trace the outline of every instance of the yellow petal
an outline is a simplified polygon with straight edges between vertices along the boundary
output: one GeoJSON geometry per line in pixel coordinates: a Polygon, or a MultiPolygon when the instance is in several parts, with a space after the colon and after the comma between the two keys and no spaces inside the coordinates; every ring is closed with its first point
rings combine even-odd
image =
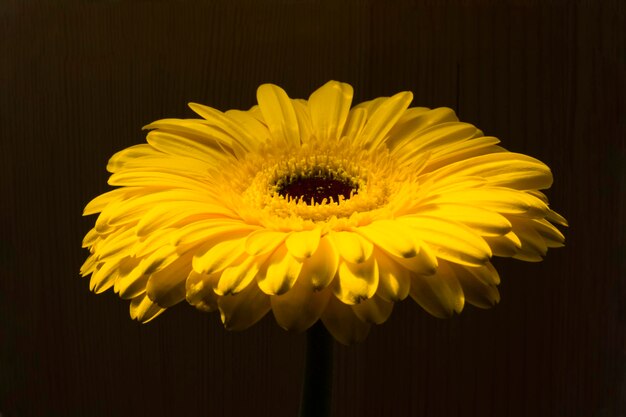
{"type": "Polygon", "coordinates": [[[259,272],[261,266],[267,257],[267,255],[264,256],[254,257],[244,255],[240,260],[227,268],[221,273],[217,287],[215,288],[215,292],[219,295],[224,295],[237,294],[246,288],[259,272]]]}
{"type": "Polygon", "coordinates": [[[139,144],[127,148],[114,154],[109,160],[106,168],[108,172],[114,173],[122,169],[130,162],[134,161],[138,158],[141,158],[147,156],[163,155],[164,154],[148,144],[139,144]]]}
{"type": "Polygon", "coordinates": [[[480,137],[451,144],[448,146],[433,149],[431,156],[423,172],[430,172],[459,161],[469,159],[481,155],[498,152],[506,152],[506,150],[496,145],[501,141],[494,137],[480,137]]]}
{"type": "Polygon", "coordinates": [[[406,110],[403,116],[399,119],[397,124],[389,131],[389,138],[386,143],[389,149],[394,149],[399,146],[403,145],[415,138],[419,132],[433,126],[449,122],[457,122],[458,120],[453,110],[445,107],[430,110],[427,108],[411,108],[406,110]]]}
{"type": "Polygon", "coordinates": [[[379,270],[379,282],[376,294],[384,300],[393,302],[402,300],[406,298],[409,292],[410,286],[410,270],[402,266],[376,249],[374,253],[379,270]]]}
{"type": "Polygon", "coordinates": [[[245,249],[248,254],[254,256],[274,251],[285,240],[288,235],[287,233],[271,231],[269,230],[259,230],[250,234],[247,239],[245,245],[245,249]]]}
{"type": "Polygon", "coordinates": [[[284,90],[276,85],[270,84],[262,84],[257,91],[257,100],[262,113],[269,130],[274,138],[283,139],[287,144],[296,145],[300,144],[298,121],[292,103],[284,90]]]}
{"type": "Polygon", "coordinates": [[[317,249],[320,241],[321,233],[320,229],[316,227],[316,229],[291,233],[286,239],[285,244],[290,253],[297,258],[309,258],[317,249]]]}
{"type": "Polygon", "coordinates": [[[417,255],[411,258],[400,258],[391,256],[391,259],[406,269],[415,273],[423,275],[430,275],[435,273],[438,266],[438,262],[435,251],[425,243],[417,239],[420,249],[417,255]]]}
{"type": "Polygon", "coordinates": [[[163,172],[151,172],[140,169],[130,169],[115,173],[109,177],[108,184],[114,186],[127,186],[148,187],[157,184],[163,188],[171,188],[193,190],[200,192],[206,192],[207,184],[199,180],[176,174],[163,172]]]}
{"type": "Polygon", "coordinates": [[[310,116],[309,112],[308,103],[306,100],[298,99],[293,99],[291,100],[298,122],[300,139],[304,144],[311,139],[313,128],[311,124],[310,116]]]}
{"type": "MultiPolygon", "coordinates": [[[[160,151],[160,154],[151,155],[147,155],[152,157],[156,156],[161,158],[168,157],[172,160],[180,158],[184,158],[198,167],[209,167],[208,163],[225,161],[228,158],[222,153],[220,148],[217,143],[209,138],[200,141],[190,138],[183,134],[175,134],[156,130],[148,133],[146,140],[151,146],[160,151]]],[[[138,158],[126,162],[125,169],[136,165],[138,158]]]]}
{"type": "Polygon", "coordinates": [[[419,251],[419,246],[416,240],[409,230],[400,223],[393,220],[378,220],[366,226],[356,228],[355,232],[363,236],[375,245],[388,253],[400,258],[410,258],[416,256],[419,251]]]}
{"type": "MultiPolygon", "coordinates": [[[[236,153],[240,150],[237,145],[233,142],[233,138],[218,127],[209,125],[201,120],[193,119],[161,119],[143,127],[143,129],[159,129],[154,132],[165,133],[183,138],[187,141],[192,141],[217,151],[228,149],[236,153]]],[[[213,155],[224,160],[231,159],[230,152],[223,152],[221,155],[219,152],[213,155]]],[[[190,142],[189,146],[193,146],[190,142]]],[[[189,156],[193,157],[193,153],[189,156]]]]}
{"type": "Polygon", "coordinates": [[[137,236],[146,236],[160,229],[176,226],[181,226],[209,218],[214,219],[217,217],[225,217],[233,215],[231,211],[219,205],[203,203],[197,203],[186,201],[176,202],[160,203],[144,213],[141,219],[137,225],[137,236]]]}
{"type": "Polygon", "coordinates": [[[412,92],[401,92],[385,100],[370,116],[359,138],[357,138],[359,144],[369,149],[373,149],[379,146],[383,141],[389,131],[407,108],[413,98],[412,92]]]}
{"type": "Polygon", "coordinates": [[[166,246],[158,249],[148,256],[139,261],[133,258],[129,258],[120,264],[119,276],[115,282],[114,289],[119,294],[121,298],[132,298],[145,292],[146,287],[149,276],[158,271],[165,268],[173,262],[179,259],[179,255],[176,251],[176,247],[166,246]]]}
{"type": "Polygon", "coordinates": [[[331,296],[325,311],[322,316],[323,323],[331,335],[339,342],[346,345],[362,342],[368,335],[371,325],[360,320],[348,305],[342,303],[342,302],[331,296]]]}
{"type": "Polygon", "coordinates": [[[145,291],[149,275],[143,273],[144,269],[142,264],[140,267],[140,260],[132,257],[123,260],[120,264],[118,275],[114,285],[114,291],[123,299],[132,299],[146,292],[145,291]]]}
{"type": "Polygon", "coordinates": [[[513,232],[520,238],[521,246],[513,257],[513,258],[531,262],[537,262],[542,260],[542,257],[546,255],[547,251],[547,245],[542,237],[533,226],[532,219],[528,219],[510,216],[509,219],[513,226],[513,232]]]}
{"type": "Polygon", "coordinates": [[[103,263],[98,266],[92,274],[90,281],[90,290],[98,294],[105,291],[113,286],[118,276],[118,272],[117,269],[120,262],[119,260],[115,260],[103,263]]]}
{"type": "Polygon", "coordinates": [[[333,291],[336,297],[346,304],[353,305],[371,297],[375,294],[378,287],[379,277],[378,266],[373,256],[366,261],[358,264],[343,261],[339,264],[338,273],[338,277],[333,287],[333,291]]]}
{"type": "Polygon", "coordinates": [[[401,163],[407,160],[415,158],[418,155],[428,152],[435,153],[450,147],[456,144],[467,141],[475,137],[481,132],[471,124],[459,122],[448,122],[432,126],[415,134],[414,138],[405,139],[403,144],[398,144],[393,153],[401,163]]]}
{"type": "Polygon", "coordinates": [[[548,208],[544,202],[537,198],[527,193],[507,188],[499,187],[483,187],[477,188],[450,190],[444,193],[439,190],[440,194],[432,201],[439,204],[448,203],[464,204],[483,207],[483,208],[504,214],[522,214],[532,217],[539,217],[543,218],[547,214],[548,208]]]}
{"type": "MultiPolygon", "coordinates": [[[[485,275],[498,276],[494,268],[489,263],[486,266],[478,268],[466,267],[456,265],[452,265],[455,271],[456,275],[463,290],[467,302],[479,308],[490,308],[501,300],[498,290],[495,285],[486,284],[485,279],[485,275]]],[[[495,283],[496,279],[499,283],[499,278],[491,278],[495,283]]]]}
{"type": "Polygon", "coordinates": [[[98,264],[96,258],[94,254],[91,254],[85,261],[81,267],[80,269],[80,273],[82,277],[84,277],[94,272],[98,264]]]}
{"type": "MultiPolygon", "coordinates": [[[[218,110],[207,106],[195,103],[189,103],[189,107],[198,114],[208,121],[208,127],[216,127],[222,130],[230,137],[232,141],[236,143],[243,148],[249,151],[257,148],[258,142],[258,138],[254,136],[255,131],[251,133],[240,124],[241,116],[236,120],[227,113],[225,114],[218,110]]],[[[252,123],[252,121],[248,120],[246,124],[252,123]]]]}
{"type": "Polygon", "coordinates": [[[89,202],[86,206],[83,212],[83,216],[94,214],[102,211],[107,205],[124,200],[127,196],[133,192],[131,189],[130,193],[128,188],[118,188],[102,194],[96,197],[89,202]]]}
{"type": "Polygon", "coordinates": [[[226,295],[218,299],[218,306],[222,322],[226,329],[237,331],[244,330],[259,321],[270,309],[270,303],[269,296],[260,291],[255,281],[252,281],[248,287],[236,295],[226,295]]]}
{"type": "Polygon", "coordinates": [[[306,330],[318,320],[326,307],[331,296],[331,290],[327,288],[321,291],[315,291],[308,283],[303,280],[298,279],[290,290],[281,295],[275,295],[271,296],[271,304],[274,315],[278,324],[286,330],[300,332],[306,330]]]}
{"type": "Polygon", "coordinates": [[[260,272],[257,280],[259,288],[268,295],[279,295],[289,291],[298,277],[302,267],[302,262],[291,255],[285,245],[281,245],[276,250],[269,258],[260,272]]]}
{"type": "Polygon", "coordinates": [[[312,125],[318,139],[325,141],[336,140],[340,138],[345,123],[349,112],[353,94],[353,90],[351,86],[347,84],[334,81],[330,81],[314,92],[309,98],[309,105],[312,125]]]}
{"type": "Polygon", "coordinates": [[[515,255],[521,247],[521,243],[518,237],[512,231],[503,236],[487,236],[483,238],[491,248],[494,256],[511,257],[515,255]]]}
{"type": "Polygon", "coordinates": [[[143,323],[147,323],[161,314],[166,310],[160,307],[156,304],[151,301],[146,294],[144,294],[137,297],[133,298],[130,304],[130,315],[132,319],[137,320],[143,323]]]}
{"type": "Polygon", "coordinates": [[[373,250],[373,244],[369,241],[354,232],[349,232],[342,231],[338,232],[331,232],[329,235],[333,242],[340,256],[345,260],[352,263],[361,263],[370,258],[373,250]]]}
{"type": "Polygon", "coordinates": [[[317,249],[310,258],[305,259],[298,280],[307,280],[311,283],[312,287],[318,290],[325,288],[332,282],[337,270],[339,261],[339,257],[333,243],[329,237],[325,235],[319,242],[317,249]]]}
{"type": "Polygon", "coordinates": [[[217,280],[219,277],[219,273],[215,273],[210,275],[203,274],[199,274],[192,270],[189,274],[186,281],[186,299],[189,304],[204,312],[209,312],[216,311],[218,307],[217,301],[219,297],[214,293],[214,288],[217,284],[217,280]]]}
{"type": "MultiPolygon", "coordinates": [[[[145,189],[145,194],[133,196],[120,202],[113,202],[103,209],[98,219],[98,224],[104,223],[110,226],[117,226],[137,222],[142,219],[147,212],[157,206],[172,204],[188,204],[197,205],[201,203],[206,205],[205,209],[210,213],[213,205],[204,193],[198,193],[197,191],[164,189],[152,188],[145,189]]],[[[227,212],[225,207],[220,207],[218,212],[226,216],[235,217],[233,211],[227,212]]]]}
{"type": "Polygon", "coordinates": [[[507,219],[507,218],[496,212],[479,207],[465,204],[439,204],[431,208],[420,211],[420,214],[435,216],[459,222],[469,227],[481,236],[499,236],[504,235],[511,231],[512,227],[511,223],[507,219]]]}
{"type": "Polygon", "coordinates": [[[367,120],[367,110],[362,108],[353,108],[349,113],[342,133],[342,137],[345,136],[353,140],[360,136],[363,129],[367,120]]]}
{"type": "Polygon", "coordinates": [[[129,229],[118,232],[109,236],[101,242],[96,255],[99,260],[104,260],[108,258],[118,257],[122,257],[126,255],[137,241],[134,229],[129,229]]]}
{"type": "Polygon", "coordinates": [[[149,298],[163,308],[168,308],[184,300],[186,291],[185,283],[191,270],[191,262],[193,255],[191,252],[181,256],[166,267],[150,275],[146,288],[146,292],[149,298]]]}
{"type": "Polygon", "coordinates": [[[258,226],[250,225],[238,220],[234,220],[218,218],[216,219],[200,220],[181,227],[177,230],[172,232],[170,239],[170,243],[175,246],[186,244],[191,244],[195,242],[209,244],[214,244],[226,240],[230,240],[249,235],[258,229],[258,226]]]}
{"type": "Polygon", "coordinates": [[[210,246],[205,252],[199,251],[193,258],[193,270],[202,274],[210,274],[214,272],[220,271],[232,264],[236,260],[244,253],[244,246],[246,237],[242,238],[224,241],[223,241],[210,246]]]}
{"type": "Polygon", "coordinates": [[[373,298],[362,301],[358,304],[351,306],[352,310],[359,319],[364,322],[374,324],[382,324],[388,319],[393,309],[394,303],[383,300],[381,297],[375,296],[373,298]]]}
{"type": "Polygon", "coordinates": [[[456,176],[479,176],[488,180],[490,186],[499,186],[513,188],[519,190],[546,189],[552,185],[552,175],[548,166],[536,159],[526,155],[509,152],[498,152],[474,157],[469,159],[456,162],[437,170],[433,178],[456,176]]]}
{"type": "Polygon", "coordinates": [[[530,223],[543,239],[547,247],[551,248],[560,247],[564,246],[564,242],[565,238],[561,232],[554,226],[545,219],[533,219],[530,223]]]}
{"type": "Polygon", "coordinates": [[[442,220],[436,217],[420,216],[405,216],[398,219],[398,220],[415,229],[417,235],[434,250],[438,258],[445,259],[449,261],[467,265],[479,266],[484,264],[492,255],[491,249],[481,237],[465,226],[451,221],[442,220]]]}
{"type": "Polygon", "coordinates": [[[450,317],[455,312],[460,313],[463,308],[465,299],[462,288],[457,279],[454,270],[450,267],[450,263],[444,261],[440,262],[436,273],[429,276],[413,275],[411,281],[410,296],[423,308],[429,313],[435,317],[444,318],[450,317]]]}
{"type": "Polygon", "coordinates": [[[566,219],[562,216],[556,212],[550,209],[549,208],[546,218],[548,220],[551,222],[564,226],[568,226],[568,223],[566,219]]]}

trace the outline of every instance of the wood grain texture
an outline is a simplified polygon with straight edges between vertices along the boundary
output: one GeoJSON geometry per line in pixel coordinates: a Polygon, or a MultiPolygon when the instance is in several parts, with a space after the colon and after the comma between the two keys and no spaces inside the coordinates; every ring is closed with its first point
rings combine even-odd
{"type": "Polygon", "coordinates": [[[409,299],[398,305],[388,322],[375,328],[363,345],[335,348],[334,416],[521,417],[610,417],[626,415],[624,392],[624,244],[626,43],[624,2],[438,1],[391,2],[356,0],[189,1],[3,1],[0,7],[0,179],[2,190],[0,205],[0,412],[3,417],[44,416],[294,416],[297,410],[304,356],[304,335],[284,333],[270,316],[244,333],[223,331],[216,315],[206,316],[180,304],[146,326],[129,320],[127,303],[110,293],[95,297],[77,271],[86,255],[79,242],[95,219],[80,217],[86,201],[107,189],[106,160],[117,150],[144,141],[143,125],[163,117],[192,117],[186,102],[203,102],[222,110],[252,106],[258,84],[271,81],[284,87],[292,97],[304,97],[330,78],[352,83],[357,101],[406,90],[415,92],[414,106],[452,106],[462,119],[501,139],[506,148],[538,157],[553,168],[555,183],[549,194],[551,205],[571,221],[565,248],[550,251],[544,263],[532,264],[509,260],[496,261],[502,278],[502,303],[488,311],[468,307],[460,316],[444,321],[430,317],[409,299]]]}

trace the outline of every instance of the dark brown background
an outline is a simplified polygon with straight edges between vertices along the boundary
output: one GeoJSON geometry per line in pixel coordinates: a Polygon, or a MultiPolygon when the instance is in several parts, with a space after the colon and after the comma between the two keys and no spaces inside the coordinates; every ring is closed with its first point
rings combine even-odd
{"type": "Polygon", "coordinates": [[[408,89],[415,93],[414,106],[453,106],[461,118],[500,138],[508,149],[537,156],[553,168],[555,183],[548,193],[553,207],[570,219],[566,248],[551,251],[544,263],[532,264],[500,259],[502,303],[488,311],[468,307],[460,316],[444,321],[427,316],[411,299],[399,304],[388,322],[375,328],[362,345],[335,348],[334,416],[504,417],[509,416],[624,417],[624,272],[624,196],[626,51],[624,2],[547,2],[425,1],[405,2],[308,0],[208,2],[184,1],[68,1],[54,2],[5,0],[0,3],[0,112],[2,200],[0,204],[0,413],[4,416],[294,416],[298,407],[305,335],[282,332],[270,315],[243,334],[223,331],[216,315],[207,316],[181,304],[146,326],[129,319],[127,305],[111,292],[96,297],[77,273],[86,253],[79,243],[95,218],[80,218],[84,203],[107,189],[105,166],[111,153],[145,140],[140,126],[162,117],[192,117],[186,103],[193,100],[222,109],[251,107],[258,84],[271,81],[284,87],[292,97],[304,97],[329,79],[345,80],[355,86],[355,102],[408,89]]]}

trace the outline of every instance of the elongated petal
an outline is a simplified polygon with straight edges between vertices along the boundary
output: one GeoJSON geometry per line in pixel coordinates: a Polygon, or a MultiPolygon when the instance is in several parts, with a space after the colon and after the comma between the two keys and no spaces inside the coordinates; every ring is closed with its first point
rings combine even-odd
{"type": "Polygon", "coordinates": [[[539,199],[527,193],[503,187],[482,187],[478,188],[470,188],[454,190],[450,190],[444,193],[439,190],[440,194],[432,202],[439,203],[448,203],[465,204],[478,206],[503,214],[523,214],[533,218],[546,216],[548,209],[547,205],[539,199]]]}
{"type": "Polygon", "coordinates": [[[244,330],[259,321],[270,309],[270,301],[269,297],[261,291],[253,280],[248,287],[236,295],[228,295],[218,298],[218,306],[222,322],[226,329],[236,331],[244,330]]]}
{"type": "Polygon", "coordinates": [[[96,197],[89,202],[86,206],[83,212],[83,216],[94,214],[100,212],[107,206],[112,203],[121,201],[128,197],[132,192],[132,190],[127,188],[118,188],[102,194],[96,197]]]}
{"type": "Polygon", "coordinates": [[[521,247],[513,257],[514,258],[530,262],[536,262],[541,261],[547,252],[547,246],[544,239],[533,226],[538,223],[532,223],[532,219],[527,219],[510,216],[510,220],[513,226],[513,231],[519,238],[521,243],[521,247]]]}
{"type": "Polygon", "coordinates": [[[483,238],[492,250],[494,256],[508,257],[512,257],[518,252],[521,247],[521,242],[515,233],[510,232],[503,236],[497,236],[493,237],[489,236],[483,238]]]}
{"type": "Polygon", "coordinates": [[[269,84],[264,84],[259,87],[257,91],[257,100],[262,113],[269,130],[274,138],[283,139],[287,144],[298,145],[300,142],[298,122],[293,106],[289,98],[283,89],[275,85],[269,84]]]}
{"type": "Polygon", "coordinates": [[[394,149],[399,146],[403,145],[415,138],[419,132],[433,126],[449,122],[457,122],[458,118],[452,109],[446,107],[443,107],[430,110],[426,108],[413,108],[407,109],[404,115],[399,119],[397,124],[390,130],[388,139],[386,143],[390,149],[394,149]]]}
{"type": "Polygon", "coordinates": [[[243,260],[240,260],[224,270],[219,278],[219,282],[215,290],[216,293],[220,295],[233,295],[240,292],[250,285],[250,283],[258,274],[262,265],[267,257],[267,255],[262,255],[258,257],[251,257],[243,256],[243,260]]]}
{"type": "Polygon", "coordinates": [[[248,225],[240,221],[233,221],[229,219],[215,218],[200,220],[181,227],[170,234],[170,243],[175,246],[186,244],[192,244],[197,242],[209,245],[213,245],[221,241],[230,240],[246,236],[258,230],[258,226],[248,225]]]}
{"type": "Polygon", "coordinates": [[[399,264],[383,253],[375,249],[374,255],[379,268],[379,282],[376,294],[384,300],[394,302],[402,300],[406,298],[409,292],[410,286],[410,270],[399,264]]]}
{"type": "Polygon", "coordinates": [[[460,313],[463,308],[465,299],[462,288],[458,281],[454,270],[450,267],[450,263],[444,261],[440,262],[436,273],[430,276],[412,275],[410,294],[413,299],[423,308],[432,315],[441,318],[446,318],[451,316],[455,312],[460,313]]]}
{"type": "Polygon", "coordinates": [[[299,133],[300,139],[302,143],[307,143],[310,139],[313,134],[313,127],[311,121],[308,104],[306,100],[298,99],[292,99],[291,101],[295,112],[298,123],[299,133]]]}
{"type": "Polygon", "coordinates": [[[387,320],[393,309],[393,302],[386,301],[380,297],[374,296],[373,298],[362,301],[358,304],[351,306],[353,312],[363,322],[374,324],[381,324],[387,320]]]}
{"type": "Polygon", "coordinates": [[[507,218],[496,212],[475,206],[471,206],[466,204],[440,204],[420,212],[420,214],[435,216],[456,221],[469,227],[481,236],[500,236],[505,235],[512,230],[512,225],[507,218]]]}
{"type": "Polygon", "coordinates": [[[313,288],[319,290],[328,287],[333,280],[337,271],[339,260],[339,256],[335,247],[331,239],[327,235],[320,240],[316,251],[309,258],[305,259],[298,280],[308,280],[313,288]]]}
{"type": "Polygon", "coordinates": [[[552,184],[552,175],[548,166],[536,159],[526,155],[509,152],[501,152],[478,156],[451,164],[436,171],[434,178],[454,176],[479,176],[488,180],[491,186],[503,186],[521,190],[542,189],[549,188],[552,184]]]}
{"type": "Polygon", "coordinates": [[[218,205],[203,203],[184,202],[162,203],[155,206],[143,214],[142,218],[137,225],[137,236],[145,236],[157,230],[168,227],[184,225],[208,218],[212,219],[224,217],[232,216],[232,212],[224,207],[218,205]]]}
{"type": "Polygon", "coordinates": [[[107,166],[107,171],[113,173],[125,167],[127,163],[135,161],[138,158],[149,156],[161,155],[164,154],[148,144],[139,144],[124,149],[115,153],[109,160],[107,166]]]}
{"type": "Polygon", "coordinates": [[[414,158],[418,155],[426,152],[439,153],[453,145],[466,141],[477,136],[481,132],[470,124],[458,122],[447,122],[449,123],[438,124],[420,132],[416,136],[413,140],[406,140],[393,151],[400,163],[414,158]]]}
{"type": "Polygon", "coordinates": [[[108,184],[114,186],[125,186],[148,187],[157,184],[163,188],[172,188],[194,190],[201,192],[205,192],[206,187],[206,183],[199,180],[176,174],[163,172],[149,172],[142,169],[130,169],[115,173],[108,179],[108,184]]]}
{"type": "Polygon", "coordinates": [[[247,253],[254,256],[274,251],[287,238],[288,234],[283,232],[278,232],[266,230],[259,230],[250,234],[247,239],[245,245],[245,249],[247,253]]]}
{"type": "Polygon", "coordinates": [[[345,260],[352,263],[361,263],[370,258],[373,250],[373,244],[368,240],[353,232],[346,232],[343,231],[339,232],[334,232],[330,234],[330,236],[341,257],[345,260]]]}
{"type": "Polygon", "coordinates": [[[311,117],[311,121],[317,138],[324,140],[338,140],[342,131],[348,115],[353,94],[353,90],[351,86],[347,84],[334,81],[330,81],[314,92],[309,99],[309,105],[311,117]]]}
{"type": "Polygon", "coordinates": [[[327,305],[329,300],[333,296],[331,291],[328,287],[320,291],[316,291],[304,280],[298,279],[290,290],[281,295],[275,295],[271,296],[271,302],[272,310],[278,324],[286,330],[300,332],[305,330],[317,322],[327,305]]]}
{"type": "Polygon", "coordinates": [[[406,216],[398,219],[408,226],[414,228],[418,236],[435,251],[437,257],[450,261],[467,265],[479,266],[484,264],[492,255],[491,249],[481,237],[476,234],[470,229],[460,224],[444,220],[435,217],[419,216],[412,217],[406,216]]]}
{"type": "Polygon", "coordinates": [[[358,140],[359,143],[366,148],[373,149],[379,146],[384,140],[387,134],[409,105],[413,98],[412,92],[403,92],[395,95],[384,101],[370,116],[358,140]]]}
{"type": "Polygon", "coordinates": [[[145,291],[149,275],[144,274],[144,266],[140,264],[140,260],[135,258],[127,258],[121,262],[118,276],[114,285],[114,291],[123,299],[132,299],[146,292],[145,291]]]}
{"type": "Polygon", "coordinates": [[[105,291],[113,286],[118,276],[118,269],[120,261],[118,260],[103,263],[95,269],[90,280],[90,290],[98,294],[105,291]]]}
{"type": "Polygon", "coordinates": [[[335,282],[333,289],[335,296],[345,304],[354,305],[365,299],[371,298],[375,294],[378,287],[379,277],[378,264],[373,256],[366,261],[358,264],[343,261],[339,264],[338,273],[338,278],[335,282]]]}
{"type": "Polygon", "coordinates": [[[355,231],[383,250],[397,257],[406,258],[410,258],[416,256],[419,251],[419,245],[410,231],[400,223],[392,220],[378,220],[366,226],[357,228],[355,231]]]}
{"type": "Polygon", "coordinates": [[[253,150],[258,148],[258,138],[253,135],[259,131],[257,130],[250,131],[243,126],[249,127],[254,121],[247,119],[242,125],[241,121],[244,116],[235,117],[233,118],[227,113],[225,114],[220,111],[210,107],[195,103],[189,103],[189,107],[195,112],[207,120],[209,127],[215,126],[227,134],[231,139],[235,143],[248,151],[253,150]]]}
{"type": "Polygon", "coordinates": [[[331,296],[327,306],[322,316],[323,323],[329,332],[336,340],[345,345],[349,345],[363,341],[368,335],[371,325],[359,319],[349,306],[331,296]]]}
{"type": "Polygon", "coordinates": [[[561,232],[554,226],[545,219],[532,219],[530,222],[532,228],[536,230],[543,239],[547,247],[551,248],[564,246],[564,242],[565,238],[561,232]]]}
{"type": "Polygon", "coordinates": [[[165,309],[152,302],[146,294],[144,294],[134,298],[133,298],[130,304],[130,314],[131,318],[139,321],[143,323],[146,323],[152,320],[165,311],[165,309]]]}
{"type": "MultiPolygon", "coordinates": [[[[162,156],[169,155],[170,157],[183,157],[195,162],[198,166],[206,165],[207,162],[217,162],[224,161],[226,158],[215,141],[208,139],[201,141],[191,139],[185,136],[156,130],[150,132],[147,136],[147,140],[150,145],[161,152],[162,156]]],[[[137,160],[136,158],[131,162],[127,162],[126,165],[135,164],[137,160]]]]}
{"type": "Polygon", "coordinates": [[[418,240],[420,249],[417,255],[411,258],[407,258],[391,257],[392,260],[399,264],[407,270],[422,275],[430,275],[435,273],[438,266],[438,262],[435,250],[422,241],[418,240]]]}
{"type": "Polygon", "coordinates": [[[285,245],[280,245],[270,257],[259,274],[257,281],[260,289],[267,294],[272,295],[279,295],[289,291],[298,277],[302,267],[302,262],[290,254],[285,245]]]}
{"type": "Polygon", "coordinates": [[[342,135],[354,140],[360,136],[363,129],[367,120],[367,110],[362,108],[353,108],[349,113],[346,123],[345,123],[342,135]]]}
{"type": "Polygon", "coordinates": [[[149,298],[161,307],[166,308],[170,307],[185,299],[186,287],[186,281],[191,269],[191,261],[194,253],[188,253],[181,256],[166,267],[150,275],[146,288],[146,292],[149,298]]]}
{"type": "Polygon", "coordinates": [[[245,237],[242,238],[224,241],[217,243],[205,252],[196,254],[193,258],[193,270],[202,274],[209,274],[222,270],[230,265],[241,256],[244,252],[245,237]]]}
{"type": "Polygon", "coordinates": [[[185,289],[186,291],[186,299],[189,304],[204,312],[209,312],[216,311],[218,307],[217,301],[218,297],[214,290],[220,273],[209,274],[199,274],[192,270],[187,277],[185,289]]]}
{"type": "Polygon", "coordinates": [[[311,230],[291,233],[286,239],[285,244],[290,253],[297,258],[308,258],[317,250],[321,236],[319,228],[311,230]]]}
{"type": "Polygon", "coordinates": [[[498,275],[494,268],[489,263],[488,265],[479,268],[465,267],[456,265],[452,265],[461,286],[462,286],[466,301],[475,306],[481,308],[490,308],[500,301],[500,296],[496,285],[486,283],[485,275],[492,275],[492,282],[499,282],[499,278],[494,277],[498,275]]]}

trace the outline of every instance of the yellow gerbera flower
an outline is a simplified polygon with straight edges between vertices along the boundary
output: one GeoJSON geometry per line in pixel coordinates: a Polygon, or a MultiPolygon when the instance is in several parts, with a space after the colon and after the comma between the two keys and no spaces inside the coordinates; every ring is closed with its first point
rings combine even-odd
{"type": "Polygon", "coordinates": [[[92,252],[80,271],[83,276],[91,274],[90,288],[98,293],[113,287],[120,297],[130,300],[130,316],[145,323],[183,300],[203,311],[218,310],[227,329],[240,330],[251,326],[271,310],[281,328],[303,331],[320,319],[335,338],[344,344],[364,339],[371,325],[387,320],[395,303],[410,296],[431,315],[444,318],[462,310],[466,301],[484,309],[499,301],[499,276],[489,260],[493,255],[539,262],[549,247],[563,246],[564,237],[551,223],[566,225],[565,219],[550,209],[540,189],[550,188],[552,177],[549,167],[532,157],[507,151],[471,124],[460,122],[450,108],[409,107],[413,94],[404,92],[351,106],[353,88],[332,80],[313,93],[308,100],[292,99],[279,87],[268,83],[257,88],[258,105],[247,111],[231,110],[224,113],[199,104],[189,105],[202,119],[163,119],[147,125],[147,142],[116,153],[109,161],[110,185],[120,187],[97,197],[86,206],[84,215],[101,213],[83,243],[92,252]]]}

